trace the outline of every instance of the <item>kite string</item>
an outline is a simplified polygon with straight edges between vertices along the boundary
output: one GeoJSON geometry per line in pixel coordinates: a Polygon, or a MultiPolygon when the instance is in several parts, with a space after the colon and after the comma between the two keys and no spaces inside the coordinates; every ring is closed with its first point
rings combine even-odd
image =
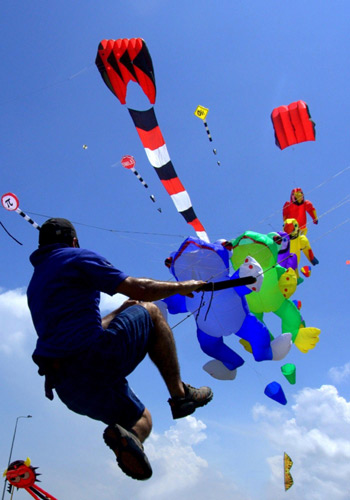
{"type": "MultiPolygon", "coordinates": [[[[74,224],[109,232],[114,233],[128,234],[145,235],[154,236],[177,237],[184,239],[188,236],[178,234],[145,232],[139,231],[121,230],[108,228],[82,223],[83,222],[72,221],[74,224]]],[[[327,211],[322,214],[319,218],[321,218],[347,203],[350,201],[350,195],[347,195],[344,199],[336,204],[327,211]]],[[[350,219],[347,219],[342,222],[336,225],[326,232],[320,236],[310,241],[313,242],[318,241],[323,238],[328,234],[332,232],[338,228],[344,225],[350,221],[350,219]]],[[[47,218],[51,217],[48,215],[42,214],[28,211],[27,213],[32,215],[41,216],[47,218]]],[[[308,222],[307,226],[310,224],[308,222]]]]}
{"type": "MultiPolygon", "coordinates": [[[[115,229],[98,226],[84,223],[77,221],[72,221],[74,224],[86,227],[100,230],[115,233],[136,234],[145,235],[160,236],[175,237],[186,238],[187,236],[182,234],[168,233],[159,233],[140,231],[135,231],[115,229]]],[[[321,214],[318,219],[322,218],[338,208],[350,202],[350,194],[349,194],[326,211],[321,214]]],[[[28,211],[26,213],[46,218],[50,218],[49,215],[28,211]]],[[[307,226],[311,225],[309,221],[306,225],[307,226]]],[[[261,223],[262,221],[258,222],[261,223]]]]}
{"type": "MultiPolygon", "coordinates": [[[[319,216],[318,219],[320,219],[329,214],[335,210],[350,202],[350,194],[349,194],[345,196],[345,197],[319,216]]],[[[348,218],[341,222],[342,223],[337,224],[330,229],[319,236],[311,240],[308,238],[310,242],[312,242],[313,243],[322,239],[327,235],[350,221],[350,218],[348,218]]],[[[311,225],[309,221],[306,225],[307,226],[311,225]]],[[[300,249],[303,250],[303,248],[300,249]]]]}
{"type": "MultiPolygon", "coordinates": [[[[348,166],[336,173],[319,184],[310,190],[305,193],[306,196],[323,186],[327,184],[334,179],[339,176],[343,174],[347,171],[350,170],[350,166],[348,166]]],[[[261,224],[265,222],[269,219],[280,213],[280,209],[279,209],[267,216],[263,219],[258,222],[258,224],[261,224]]]]}
{"type": "MultiPolygon", "coordinates": [[[[136,234],[145,235],[160,236],[175,237],[186,238],[186,236],[182,234],[159,233],[139,231],[122,230],[103,227],[84,223],[76,221],[72,221],[73,224],[79,225],[85,227],[96,229],[109,232],[115,233],[136,234]]],[[[27,211],[28,214],[34,215],[46,218],[50,218],[51,216],[44,214],[27,211]]]]}
{"type": "Polygon", "coordinates": [[[307,192],[306,194],[309,194],[318,189],[332,180],[337,177],[341,175],[346,171],[350,169],[350,166],[348,166],[338,172],[316,186],[307,192]]]}
{"type": "Polygon", "coordinates": [[[19,96],[12,98],[11,98],[6,101],[0,102],[0,105],[4,105],[34,95],[48,89],[62,84],[75,78],[83,73],[89,69],[93,66],[93,62],[71,76],[62,78],[62,79],[52,83],[28,93],[24,93],[19,96]]]}
{"type": "Polygon", "coordinates": [[[336,209],[344,205],[350,201],[350,194],[349,194],[344,198],[338,202],[332,207],[330,209],[319,216],[318,219],[320,219],[326,215],[327,215],[336,209]]]}
{"type": "Polygon", "coordinates": [[[312,240],[313,242],[318,241],[324,237],[337,229],[342,226],[350,222],[350,218],[349,218],[345,220],[332,228],[319,237],[316,237],[318,238],[312,240]]]}
{"type": "MultiPolygon", "coordinates": [[[[177,237],[184,239],[188,236],[180,234],[159,233],[136,231],[114,229],[97,226],[80,222],[74,222],[72,223],[82,226],[115,233],[128,234],[156,236],[177,237]]],[[[334,205],[324,212],[317,218],[321,219],[332,212],[350,202],[350,195],[346,195],[343,199],[334,204],[334,205]]],[[[323,238],[340,227],[348,223],[350,219],[347,219],[342,222],[334,226],[326,232],[320,236],[310,241],[314,242],[323,238]]],[[[320,184],[318,187],[328,182],[332,179],[342,174],[346,171],[350,169],[350,166],[349,166],[335,174],[327,180],[320,184]]],[[[46,218],[50,218],[50,216],[43,214],[28,211],[29,215],[30,214],[41,216],[46,218]]],[[[309,226],[312,223],[308,222],[305,226],[309,226]]],[[[266,221],[268,217],[264,219],[266,221]]]]}

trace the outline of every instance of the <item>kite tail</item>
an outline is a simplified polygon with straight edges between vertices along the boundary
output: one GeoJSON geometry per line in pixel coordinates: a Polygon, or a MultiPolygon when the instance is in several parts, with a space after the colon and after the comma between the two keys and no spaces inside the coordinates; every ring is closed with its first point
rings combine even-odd
{"type": "Polygon", "coordinates": [[[34,486],[30,486],[27,488],[25,488],[27,492],[37,500],[41,499],[42,500],[57,500],[57,499],[37,485],[36,483],[34,486]]]}
{"type": "Polygon", "coordinates": [[[170,196],[177,210],[194,229],[198,237],[209,243],[209,239],[203,226],[197,217],[192,206],[190,198],[188,194],[177,175],[169,156],[166,145],[157,121],[153,107],[148,110],[140,111],[128,109],[144,148],[149,161],[155,170],[164,187],[170,196]]]}
{"type": "Polygon", "coordinates": [[[1,226],[7,234],[15,241],[20,245],[22,245],[22,243],[20,242],[11,234],[10,233],[3,224],[1,221],[0,224],[1,226]]]}
{"type": "Polygon", "coordinates": [[[20,215],[35,228],[39,230],[40,230],[40,226],[32,219],[25,213],[19,208],[18,209],[17,207],[16,212],[20,215]]]}

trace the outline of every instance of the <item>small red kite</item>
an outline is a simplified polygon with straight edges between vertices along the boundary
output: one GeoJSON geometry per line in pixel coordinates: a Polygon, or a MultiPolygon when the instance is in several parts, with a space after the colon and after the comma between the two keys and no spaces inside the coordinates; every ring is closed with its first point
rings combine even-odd
{"type": "Polygon", "coordinates": [[[282,106],[275,108],[272,112],[271,117],[275,133],[275,141],[277,146],[282,150],[289,146],[306,141],[315,141],[315,124],[311,119],[308,107],[305,102],[300,100],[296,102],[292,103],[287,106],[282,106]]]}

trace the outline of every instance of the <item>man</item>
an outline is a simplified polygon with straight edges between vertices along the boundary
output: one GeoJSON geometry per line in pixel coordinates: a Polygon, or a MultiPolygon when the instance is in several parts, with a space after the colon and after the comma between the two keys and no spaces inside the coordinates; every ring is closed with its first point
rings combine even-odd
{"type": "Polygon", "coordinates": [[[164,282],[143,278],[134,278],[117,269],[104,258],[94,252],[80,248],[75,228],[70,221],[60,218],[54,218],[46,221],[41,227],[39,235],[39,247],[30,257],[34,272],[27,291],[28,303],[38,338],[33,360],[39,367],[39,374],[45,375],[46,396],[53,400],[53,388],[68,408],[75,412],[108,424],[103,435],[106,444],[114,451],[119,466],[128,475],[135,479],[148,479],[152,474],[152,469],[144,452],[142,443],[150,434],[152,427],[151,414],[130,388],[125,377],[131,373],[147,354],[157,367],[168,389],[170,396],[169,402],[174,420],[189,415],[212,399],[213,395],[209,387],[194,388],[182,382],[173,334],[159,309],[153,302],[177,293],[190,296],[204,285],[204,281],[164,282]],[[119,308],[101,319],[99,309],[100,291],[109,294],[122,293],[130,298],[119,308]]]}

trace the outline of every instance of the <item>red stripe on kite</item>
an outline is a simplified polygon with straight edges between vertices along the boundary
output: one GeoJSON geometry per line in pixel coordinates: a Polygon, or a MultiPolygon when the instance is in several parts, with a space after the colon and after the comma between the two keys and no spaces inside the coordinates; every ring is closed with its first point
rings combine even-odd
{"type": "Polygon", "coordinates": [[[136,129],[139,135],[144,148],[147,148],[153,151],[159,148],[165,144],[165,141],[162,134],[160,129],[159,126],[158,126],[153,129],[149,131],[144,130],[136,127],[136,129]]]}
{"type": "Polygon", "coordinates": [[[203,226],[199,220],[198,218],[188,223],[194,228],[194,230],[197,232],[204,232],[205,234],[205,230],[203,226]]]}
{"type": "Polygon", "coordinates": [[[180,180],[177,176],[176,178],[169,180],[161,180],[162,183],[169,195],[171,196],[185,191],[185,189],[180,180]]]}

